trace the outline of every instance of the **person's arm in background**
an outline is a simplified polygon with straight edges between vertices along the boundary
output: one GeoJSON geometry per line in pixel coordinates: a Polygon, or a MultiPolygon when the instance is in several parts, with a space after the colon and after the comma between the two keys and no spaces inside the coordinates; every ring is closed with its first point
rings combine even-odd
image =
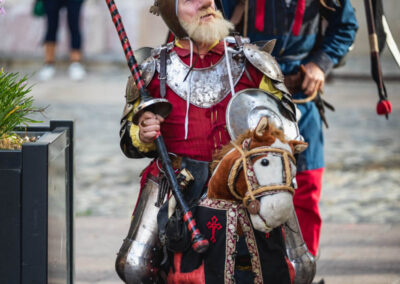
{"type": "MultiPolygon", "coordinates": [[[[306,59],[305,70],[306,70],[304,80],[302,85],[302,89],[305,90],[306,95],[312,95],[315,91],[323,89],[324,85],[325,77],[331,70],[348,52],[351,45],[353,44],[358,27],[354,9],[349,0],[340,0],[340,5],[334,5],[334,12],[326,8],[322,8],[325,12],[323,16],[328,21],[328,26],[325,32],[320,48],[316,50],[306,59]]],[[[335,0],[329,2],[336,2],[335,0]]]]}

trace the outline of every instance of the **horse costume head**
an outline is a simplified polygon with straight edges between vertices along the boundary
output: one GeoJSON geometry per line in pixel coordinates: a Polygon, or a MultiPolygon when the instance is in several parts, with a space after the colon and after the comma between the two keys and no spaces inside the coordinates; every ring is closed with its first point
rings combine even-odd
{"type": "Polygon", "coordinates": [[[255,130],[243,134],[234,142],[225,146],[215,155],[213,165],[214,170],[208,186],[208,198],[241,201],[248,210],[255,229],[264,232],[268,232],[287,221],[293,209],[294,180],[296,172],[295,159],[293,154],[306,150],[307,143],[294,140],[286,141],[283,132],[276,128],[263,116],[259,122],[255,130]]]}

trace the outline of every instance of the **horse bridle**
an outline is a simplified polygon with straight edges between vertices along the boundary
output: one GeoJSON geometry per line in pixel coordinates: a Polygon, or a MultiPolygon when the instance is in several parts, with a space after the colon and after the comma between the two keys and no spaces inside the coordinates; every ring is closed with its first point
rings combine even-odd
{"type": "MultiPolygon", "coordinates": [[[[288,151],[284,149],[274,147],[266,146],[257,147],[249,150],[251,139],[246,139],[242,144],[242,148],[233,142],[231,142],[236,149],[240,154],[240,156],[234,163],[229,174],[228,181],[228,186],[231,193],[235,198],[242,201],[245,207],[249,209],[249,208],[253,202],[253,206],[256,198],[272,191],[287,191],[294,195],[294,189],[292,185],[292,176],[290,166],[290,160],[295,164],[296,162],[294,156],[288,151]],[[285,180],[284,184],[264,186],[260,186],[254,171],[253,163],[251,161],[251,156],[262,153],[266,153],[268,152],[277,153],[282,155],[284,167],[285,180]],[[235,181],[241,168],[243,168],[247,189],[245,198],[239,195],[235,188],[235,181]]],[[[259,207],[254,210],[258,214],[259,207]]]]}

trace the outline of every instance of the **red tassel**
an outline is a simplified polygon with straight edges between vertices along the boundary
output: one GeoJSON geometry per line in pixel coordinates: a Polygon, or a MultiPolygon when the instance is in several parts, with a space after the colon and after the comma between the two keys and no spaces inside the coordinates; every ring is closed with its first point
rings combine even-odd
{"type": "Polygon", "coordinates": [[[392,106],[390,102],[391,101],[385,100],[380,100],[377,105],[377,106],[376,110],[378,115],[386,115],[391,113],[392,111],[392,106]]]}

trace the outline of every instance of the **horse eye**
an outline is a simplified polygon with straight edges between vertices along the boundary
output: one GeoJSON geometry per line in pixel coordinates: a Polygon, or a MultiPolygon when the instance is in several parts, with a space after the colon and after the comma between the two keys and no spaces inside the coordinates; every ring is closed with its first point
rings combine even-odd
{"type": "Polygon", "coordinates": [[[264,159],[261,160],[261,164],[264,166],[268,166],[269,164],[269,160],[264,158],[264,159]]]}

